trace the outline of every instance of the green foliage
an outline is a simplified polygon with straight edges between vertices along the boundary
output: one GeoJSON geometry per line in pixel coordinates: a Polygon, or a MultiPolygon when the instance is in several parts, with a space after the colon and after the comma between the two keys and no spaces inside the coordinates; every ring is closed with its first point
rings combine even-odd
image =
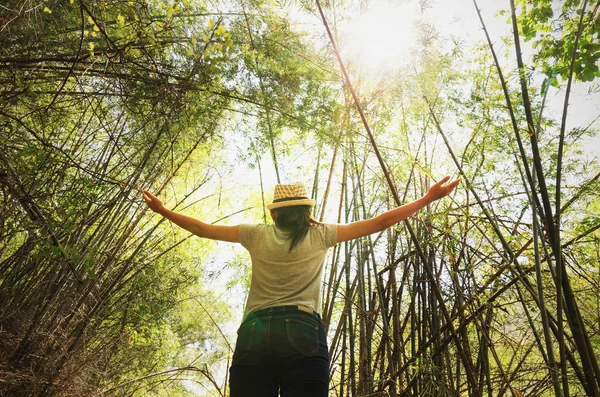
{"type": "MultiPolygon", "coordinates": [[[[53,1],[22,4],[28,11],[8,10],[14,18],[4,21],[0,33],[0,365],[7,392],[17,395],[191,395],[186,379],[217,394],[230,355],[232,310],[227,293],[250,288],[248,257],[235,250],[214,259],[217,244],[196,239],[145,211],[138,189],[154,190],[172,208],[211,222],[249,206],[248,220],[263,221],[263,199],[256,189],[243,199],[227,195],[228,179],[239,164],[257,167],[266,154],[274,152],[286,177],[314,178],[319,203],[323,202],[324,178],[333,169],[327,219],[335,222],[339,205],[343,222],[371,217],[393,206],[390,192],[328,46],[315,50],[317,32],[299,32],[272,2],[122,1],[53,1]],[[234,163],[224,152],[235,145],[234,163]],[[335,147],[339,150],[335,164],[331,164],[335,147]]],[[[330,287],[333,316],[328,320],[336,372],[342,357],[356,359],[360,368],[341,367],[347,393],[394,393],[414,381],[414,394],[458,393],[467,387],[464,375],[468,368],[457,352],[461,347],[475,365],[478,378],[503,387],[505,374],[517,377],[514,387],[546,388],[549,366],[532,331],[542,332],[526,315],[540,316],[533,291],[532,211],[525,190],[523,163],[502,87],[486,47],[443,49],[432,30],[414,54],[415,68],[390,75],[376,84],[356,80],[362,106],[403,201],[423,196],[432,180],[447,172],[464,178],[458,195],[432,205],[410,221],[417,233],[413,240],[403,224],[379,236],[362,239],[337,250],[337,272],[330,287]],[[424,266],[432,266],[436,280],[429,280],[424,266]],[[433,116],[451,142],[444,143],[433,116]],[[415,252],[417,243],[424,249],[425,261],[415,252]],[[447,304],[450,320],[443,318],[442,304],[447,304]],[[509,260],[508,250],[518,253],[516,263],[509,260]],[[435,299],[433,285],[440,288],[441,302],[435,299]]],[[[519,32],[534,48],[530,105],[523,100],[516,71],[504,71],[518,130],[529,143],[524,105],[535,115],[543,114],[538,139],[543,171],[553,189],[558,163],[556,121],[543,110],[544,86],[535,86],[541,74],[558,87],[568,74],[582,2],[519,1],[519,32]]],[[[598,311],[598,202],[597,163],[580,159],[580,140],[596,134],[593,126],[572,128],[567,134],[563,163],[563,202],[571,200],[561,217],[565,260],[593,347],[599,346],[598,311]]],[[[574,68],[576,80],[593,82],[598,76],[598,6],[586,9],[574,68]]],[[[554,283],[544,255],[543,290],[551,314],[556,312],[554,283]]],[[[530,165],[533,149],[527,144],[524,156],[530,165]]],[[[547,234],[538,243],[548,252],[547,234]]],[[[584,393],[574,379],[573,394],[584,393]]]]}
{"type": "Polygon", "coordinates": [[[589,82],[600,76],[598,64],[600,57],[600,21],[597,15],[597,5],[588,4],[581,22],[581,31],[580,35],[580,22],[583,4],[581,0],[566,1],[560,6],[555,2],[549,0],[527,1],[522,0],[518,2],[522,10],[518,20],[522,35],[525,41],[532,41],[533,46],[536,50],[535,62],[550,79],[553,86],[558,87],[560,79],[565,80],[568,76],[574,49],[575,38],[579,33],[579,40],[574,66],[574,78],[580,81],[589,82]]]}

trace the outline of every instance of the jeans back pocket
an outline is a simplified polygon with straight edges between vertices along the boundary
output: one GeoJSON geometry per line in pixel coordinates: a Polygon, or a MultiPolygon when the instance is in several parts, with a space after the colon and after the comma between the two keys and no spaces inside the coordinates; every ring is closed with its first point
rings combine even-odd
{"type": "Polygon", "coordinates": [[[286,321],[286,327],[289,343],[300,353],[306,356],[314,355],[319,350],[318,325],[304,320],[292,318],[288,318],[286,321]]]}

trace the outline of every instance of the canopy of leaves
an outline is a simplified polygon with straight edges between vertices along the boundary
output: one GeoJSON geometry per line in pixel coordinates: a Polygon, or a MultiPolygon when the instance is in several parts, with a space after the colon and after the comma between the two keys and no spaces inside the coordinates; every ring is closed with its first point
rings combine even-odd
{"type": "MultiPolygon", "coordinates": [[[[490,395],[599,394],[600,298],[599,177],[597,159],[584,156],[584,142],[597,135],[597,114],[591,123],[570,127],[548,110],[550,98],[570,91],[569,78],[595,86],[598,80],[599,36],[598,5],[585,1],[517,1],[515,8],[502,13],[518,26],[510,38],[487,38],[483,34],[465,50],[458,40],[449,40],[426,19],[429,2],[421,1],[423,16],[409,66],[373,82],[362,78],[359,65],[349,66],[351,81],[344,80],[322,21],[302,31],[293,19],[318,14],[313,3],[255,1],[23,0],[0,8],[0,395],[226,395],[227,366],[230,361],[240,305],[231,296],[248,291],[249,261],[244,252],[193,237],[146,210],[139,189],[150,188],[171,208],[208,221],[266,221],[264,188],[274,179],[300,179],[311,184],[317,215],[330,222],[350,222],[374,216],[402,202],[423,196],[433,181],[448,173],[463,179],[457,195],[432,205],[410,221],[376,235],[335,247],[325,267],[322,315],[329,333],[333,395],[490,395]],[[531,43],[531,53],[523,63],[517,44],[531,43]],[[350,85],[358,92],[358,103],[350,96],[350,85]],[[296,9],[298,15],[285,15],[285,9],[296,9]],[[364,122],[375,132],[370,140],[364,122]]],[[[369,3],[327,2],[324,17],[333,29],[369,3]]]]}

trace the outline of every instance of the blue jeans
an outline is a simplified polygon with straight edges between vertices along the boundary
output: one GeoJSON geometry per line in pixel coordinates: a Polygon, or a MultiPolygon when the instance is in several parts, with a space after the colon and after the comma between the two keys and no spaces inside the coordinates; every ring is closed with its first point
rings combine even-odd
{"type": "Polygon", "coordinates": [[[265,309],[249,314],[240,326],[230,372],[230,397],[277,397],[279,391],[281,397],[327,397],[329,377],[329,358],[324,326],[318,314],[310,314],[293,307],[286,306],[265,309]]]}

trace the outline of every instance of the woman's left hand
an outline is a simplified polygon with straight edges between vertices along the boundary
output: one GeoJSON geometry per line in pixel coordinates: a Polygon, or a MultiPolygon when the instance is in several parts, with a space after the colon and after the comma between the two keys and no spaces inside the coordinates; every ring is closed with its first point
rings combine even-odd
{"type": "Polygon", "coordinates": [[[428,195],[432,202],[433,201],[440,199],[450,194],[461,181],[458,179],[451,182],[447,183],[450,179],[450,176],[446,176],[432,186],[427,193],[427,197],[428,195]]]}

